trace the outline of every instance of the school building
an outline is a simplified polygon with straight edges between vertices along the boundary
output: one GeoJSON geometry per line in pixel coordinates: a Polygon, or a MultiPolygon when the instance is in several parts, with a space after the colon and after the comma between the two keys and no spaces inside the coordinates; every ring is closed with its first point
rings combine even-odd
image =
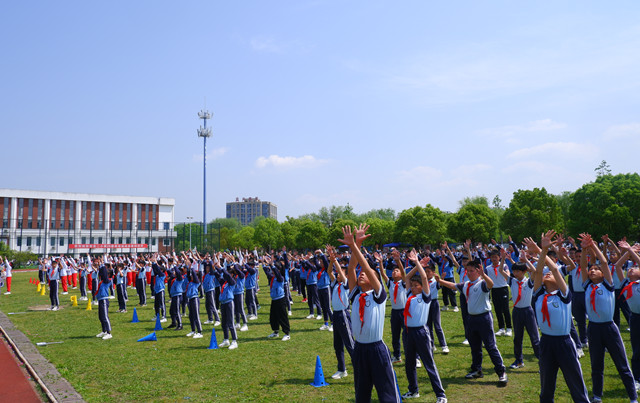
{"type": "Polygon", "coordinates": [[[261,216],[268,218],[273,218],[277,220],[277,205],[267,201],[261,201],[258,197],[253,198],[249,197],[250,198],[242,198],[242,202],[237,197],[235,201],[226,203],[226,218],[237,218],[243,226],[251,223],[256,217],[261,216]]]}
{"type": "Polygon", "coordinates": [[[172,251],[176,235],[174,228],[174,215],[175,199],[160,197],[117,196],[109,195],[39,191],[8,189],[0,189],[0,242],[6,243],[11,249],[19,251],[28,251],[44,256],[63,254],[72,254],[76,256],[88,253],[144,253],[172,251]]]}

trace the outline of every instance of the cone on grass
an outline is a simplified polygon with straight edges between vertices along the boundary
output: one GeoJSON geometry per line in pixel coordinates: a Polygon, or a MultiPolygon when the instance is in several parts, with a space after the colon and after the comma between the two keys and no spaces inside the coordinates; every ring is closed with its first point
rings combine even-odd
{"type": "Polygon", "coordinates": [[[139,321],[136,308],[134,306],[133,317],[131,323],[138,323],[141,321],[139,321]]]}
{"type": "Polygon", "coordinates": [[[163,330],[160,320],[159,313],[156,317],[156,322],[154,330],[156,331],[163,330]]]}
{"type": "Polygon", "coordinates": [[[150,341],[157,341],[157,336],[155,330],[154,332],[138,340],[137,341],[137,342],[150,341]]]}
{"type": "Polygon", "coordinates": [[[41,288],[41,293],[40,295],[44,296],[46,292],[46,287],[44,284],[41,288]]]}
{"type": "Polygon", "coordinates": [[[33,280],[31,277],[29,280],[30,285],[31,284],[33,284],[33,280]]]}
{"type": "Polygon", "coordinates": [[[72,307],[77,307],[78,305],[77,300],[77,296],[73,295],[75,296],[71,296],[70,299],[72,303],[72,307]]]}
{"type": "Polygon", "coordinates": [[[212,332],[210,342],[210,346],[207,348],[210,349],[219,349],[216,336],[215,332],[215,328],[212,328],[212,332]]]}
{"type": "Polygon", "coordinates": [[[87,307],[86,309],[87,311],[91,311],[92,309],[92,303],[90,299],[87,303],[87,307]]]}
{"type": "Polygon", "coordinates": [[[37,293],[41,292],[41,291],[42,286],[41,285],[38,281],[37,286],[37,293]]]}
{"type": "Polygon", "coordinates": [[[321,387],[330,385],[325,381],[325,379],[321,363],[320,358],[318,355],[316,361],[316,366],[315,370],[314,381],[310,384],[315,387],[321,387]]]}

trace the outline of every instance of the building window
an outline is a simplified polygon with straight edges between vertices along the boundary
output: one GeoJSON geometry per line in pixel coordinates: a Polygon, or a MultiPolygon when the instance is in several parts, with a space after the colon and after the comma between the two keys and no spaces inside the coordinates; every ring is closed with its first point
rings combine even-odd
{"type": "MultiPolygon", "coordinates": [[[[52,200],[51,203],[51,213],[50,211],[51,223],[50,228],[54,229],[55,228],[56,218],[56,214],[57,202],[56,200],[52,200]]],[[[55,246],[53,245],[52,245],[50,246],[55,246]]]]}
{"type": "Polygon", "coordinates": [[[64,246],[64,237],[60,237],[59,240],[59,246],[64,246]]]}
{"type": "Polygon", "coordinates": [[[81,242],[82,244],[86,244],[87,243],[87,239],[86,236],[82,236],[84,237],[81,237],[81,242]]]}
{"type": "Polygon", "coordinates": [[[102,237],[98,237],[98,242],[96,243],[101,244],[103,243],[103,239],[102,237]]]}
{"type": "Polygon", "coordinates": [[[119,237],[118,239],[118,243],[121,244],[123,243],[123,237],[119,237]]]}
{"type": "Polygon", "coordinates": [[[89,243],[92,244],[96,243],[95,242],[95,238],[92,236],[88,239],[90,239],[89,243]]]}
{"type": "Polygon", "coordinates": [[[151,238],[152,244],[154,247],[156,244],[156,238],[154,237],[155,238],[151,238]]]}
{"type": "Polygon", "coordinates": [[[138,244],[142,243],[142,238],[140,237],[137,238],[137,242],[138,244]]]}
{"type": "Polygon", "coordinates": [[[31,237],[27,237],[26,240],[26,246],[29,247],[32,245],[32,239],[31,237]]]}
{"type": "Polygon", "coordinates": [[[124,243],[129,244],[131,243],[131,239],[132,238],[128,237],[126,238],[126,242],[124,243]]]}
{"type": "Polygon", "coordinates": [[[55,237],[51,237],[50,240],[50,246],[53,246],[51,247],[55,246],[55,237]]]}
{"type": "Polygon", "coordinates": [[[71,237],[68,238],[68,243],[69,245],[73,243],[73,238],[71,237]]]}
{"type": "Polygon", "coordinates": [[[19,235],[16,239],[17,246],[20,247],[22,246],[22,237],[20,236],[19,235]]]}
{"type": "MultiPolygon", "coordinates": [[[[35,238],[36,240],[36,246],[39,247],[41,246],[41,237],[37,237],[35,238]]],[[[46,239],[45,242],[46,244],[46,239]]]]}
{"type": "Polygon", "coordinates": [[[163,225],[163,230],[169,230],[170,228],[170,223],[168,222],[164,222],[163,225]]]}
{"type": "Polygon", "coordinates": [[[163,246],[167,247],[170,246],[171,246],[171,239],[169,238],[163,238],[163,246]]]}
{"type": "Polygon", "coordinates": [[[68,227],[69,229],[73,228],[75,219],[75,201],[70,201],[69,204],[70,204],[69,211],[69,216],[68,227]]]}

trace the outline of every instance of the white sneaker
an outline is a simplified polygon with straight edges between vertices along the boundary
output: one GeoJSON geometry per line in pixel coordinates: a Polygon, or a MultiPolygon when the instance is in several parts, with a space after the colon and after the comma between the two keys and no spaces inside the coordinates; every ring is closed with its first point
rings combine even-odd
{"type": "Polygon", "coordinates": [[[512,329],[508,328],[507,327],[505,334],[505,336],[510,337],[512,337],[512,329]]]}
{"type": "Polygon", "coordinates": [[[346,377],[348,374],[346,370],[344,371],[338,371],[331,376],[332,379],[340,379],[346,377]]]}
{"type": "Polygon", "coordinates": [[[257,318],[258,317],[254,315],[250,315],[248,318],[248,320],[256,320],[257,318]]]}
{"type": "Polygon", "coordinates": [[[115,296],[109,296],[109,299],[115,299],[115,296]]]}
{"type": "Polygon", "coordinates": [[[578,348],[580,349],[577,349],[577,354],[578,358],[581,358],[585,356],[585,354],[582,348],[578,348]]]}
{"type": "Polygon", "coordinates": [[[226,340],[223,340],[223,342],[219,344],[220,349],[221,348],[228,347],[230,346],[230,343],[228,339],[224,339],[226,340]]]}
{"type": "Polygon", "coordinates": [[[68,292],[63,292],[62,295],[68,295],[68,292]]]}
{"type": "Polygon", "coordinates": [[[52,310],[55,311],[59,310],[59,306],[55,306],[55,308],[54,306],[52,310]]]}
{"type": "Polygon", "coordinates": [[[248,327],[245,323],[245,325],[241,325],[243,326],[240,328],[240,331],[248,331],[248,327]]]}
{"type": "Polygon", "coordinates": [[[109,333],[105,334],[102,338],[103,340],[107,340],[112,338],[112,335],[109,333]]]}
{"type": "Polygon", "coordinates": [[[215,321],[213,325],[214,326],[219,326],[221,324],[220,321],[215,321]]]}
{"type": "Polygon", "coordinates": [[[418,358],[416,361],[416,368],[421,368],[422,366],[422,364],[420,360],[418,358]]]}
{"type": "Polygon", "coordinates": [[[271,334],[266,337],[268,338],[272,338],[279,337],[279,333],[278,332],[275,332],[271,333],[271,334]]]}
{"type": "Polygon", "coordinates": [[[316,318],[316,320],[322,320],[323,318],[323,316],[321,315],[317,315],[316,318]]]}
{"type": "Polygon", "coordinates": [[[238,348],[238,346],[237,341],[232,341],[229,347],[229,351],[230,350],[238,348]]]}
{"type": "Polygon", "coordinates": [[[443,306],[442,308],[441,306],[441,311],[443,312],[448,311],[448,306],[443,306]]]}
{"type": "Polygon", "coordinates": [[[235,326],[236,329],[240,329],[241,325],[238,323],[236,323],[235,326]]]}
{"type": "Polygon", "coordinates": [[[292,316],[292,311],[288,311],[288,316],[292,316]]]}
{"type": "Polygon", "coordinates": [[[215,322],[211,321],[208,320],[202,323],[206,324],[212,324],[215,322]]]}
{"type": "Polygon", "coordinates": [[[201,333],[197,333],[193,335],[193,337],[194,339],[199,338],[203,338],[203,335],[201,333]]]}
{"type": "Polygon", "coordinates": [[[5,292],[4,295],[11,295],[11,292],[5,292]]]}
{"type": "Polygon", "coordinates": [[[97,335],[96,336],[97,338],[101,338],[106,334],[108,333],[102,332],[97,335]]]}
{"type": "Polygon", "coordinates": [[[469,341],[466,339],[461,343],[464,345],[469,345],[469,341]]]}
{"type": "Polygon", "coordinates": [[[311,315],[306,316],[306,319],[312,319],[316,316],[313,314],[309,314],[311,315]]]}
{"type": "Polygon", "coordinates": [[[186,333],[186,337],[190,337],[194,336],[195,332],[191,331],[193,332],[189,332],[187,335],[186,333]]]}
{"type": "Polygon", "coordinates": [[[282,339],[282,341],[289,341],[290,339],[290,335],[285,335],[282,339]]]}
{"type": "Polygon", "coordinates": [[[438,347],[434,346],[432,352],[435,352],[433,353],[437,352],[437,348],[438,347]]]}
{"type": "Polygon", "coordinates": [[[166,320],[168,319],[164,318],[159,321],[162,323],[164,323],[168,321],[166,320]]]}
{"type": "Polygon", "coordinates": [[[459,309],[456,305],[453,309],[453,312],[459,312],[459,309]]]}
{"type": "Polygon", "coordinates": [[[448,354],[450,352],[448,346],[443,346],[442,349],[443,354],[448,354]]]}
{"type": "Polygon", "coordinates": [[[96,300],[97,301],[93,301],[92,304],[94,305],[98,305],[98,301],[96,300]]]}
{"type": "Polygon", "coordinates": [[[330,327],[326,324],[322,325],[319,329],[320,330],[328,330],[329,328],[330,327]]]}
{"type": "Polygon", "coordinates": [[[333,332],[333,327],[331,324],[328,329],[330,331],[328,332],[333,332]]]}
{"type": "Polygon", "coordinates": [[[500,330],[495,333],[496,336],[504,336],[505,334],[505,329],[498,329],[500,330]]]}

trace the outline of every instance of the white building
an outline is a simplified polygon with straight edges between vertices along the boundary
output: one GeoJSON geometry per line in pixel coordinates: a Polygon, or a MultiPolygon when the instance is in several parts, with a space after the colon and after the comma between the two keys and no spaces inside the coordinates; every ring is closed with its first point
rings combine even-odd
{"type": "Polygon", "coordinates": [[[4,189],[0,189],[0,241],[8,244],[11,249],[21,251],[30,251],[39,255],[73,254],[77,256],[86,253],[145,253],[172,250],[176,234],[173,230],[175,199],[159,197],[142,197],[4,189]]]}

